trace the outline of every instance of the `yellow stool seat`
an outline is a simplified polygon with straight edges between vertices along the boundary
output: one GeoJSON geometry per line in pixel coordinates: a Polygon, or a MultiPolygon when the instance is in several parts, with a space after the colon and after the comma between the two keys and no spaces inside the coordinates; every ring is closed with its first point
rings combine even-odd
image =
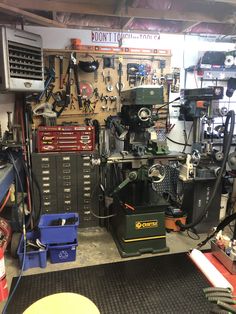
{"type": "Polygon", "coordinates": [[[47,296],[37,301],[25,310],[23,314],[63,314],[67,313],[74,314],[98,314],[100,313],[96,305],[89,299],[79,294],[73,293],[59,293],[47,296]]]}

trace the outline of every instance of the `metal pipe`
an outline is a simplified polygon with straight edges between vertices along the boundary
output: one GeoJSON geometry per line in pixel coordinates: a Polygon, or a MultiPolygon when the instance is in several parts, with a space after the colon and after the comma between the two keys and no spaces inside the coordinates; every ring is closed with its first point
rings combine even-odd
{"type": "Polygon", "coordinates": [[[194,118],[193,123],[193,143],[199,143],[200,141],[200,135],[201,127],[200,118],[194,118]]]}

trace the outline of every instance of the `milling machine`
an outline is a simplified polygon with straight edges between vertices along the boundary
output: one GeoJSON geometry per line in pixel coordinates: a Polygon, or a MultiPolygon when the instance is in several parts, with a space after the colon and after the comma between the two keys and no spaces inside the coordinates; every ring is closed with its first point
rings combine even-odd
{"type": "Polygon", "coordinates": [[[176,160],[177,156],[169,151],[165,140],[159,139],[156,131],[155,124],[158,119],[158,112],[157,108],[164,103],[163,90],[163,86],[140,86],[121,92],[121,100],[122,104],[121,111],[116,117],[109,117],[107,121],[107,127],[111,132],[111,137],[116,139],[116,152],[107,158],[107,164],[110,165],[110,194],[113,199],[113,208],[115,215],[110,220],[110,228],[120,253],[123,257],[139,255],[143,253],[155,253],[168,251],[166,244],[165,221],[165,211],[169,204],[162,194],[157,188],[160,183],[164,182],[166,174],[166,166],[170,160],[176,160]]]}

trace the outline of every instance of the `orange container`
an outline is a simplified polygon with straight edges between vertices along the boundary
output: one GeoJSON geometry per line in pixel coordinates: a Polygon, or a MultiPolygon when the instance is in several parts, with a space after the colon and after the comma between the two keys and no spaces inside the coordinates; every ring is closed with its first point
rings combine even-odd
{"type": "Polygon", "coordinates": [[[77,48],[81,45],[81,41],[78,37],[78,39],[71,39],[71,43],[72,49],[79,49],[77,48]]]}
{"type": "Polygon", "coordinates": [[[176,226],[176,221],[180,220],[182,224],[185,224],[186,222],[186,216],[179,217],[167,216],[166,214],[165,219],[165,227],[167,230],[174,231],[176,232],[181,231],[179,226],[177,224],[176,226]]]}

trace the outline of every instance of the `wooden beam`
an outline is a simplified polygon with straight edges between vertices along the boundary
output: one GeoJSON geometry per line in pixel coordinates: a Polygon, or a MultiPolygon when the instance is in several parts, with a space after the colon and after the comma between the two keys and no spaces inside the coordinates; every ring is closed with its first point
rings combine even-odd
{"type": "Polygon", "coordinates": [[[52,18],[55,22],[57,18],[57,12],[53,11],[52,14],[52,18]]]}
{"type": "Polygon", "coordinates": [[[53,11],[69,13],[85,14],[98,15],[112,16],[116,16],[116,13],[112,12],[114,11],[114,7],[111,5],[105,5],[105,7],[101,5],[88,4],[84,3],[71,2],[51,0],[52,1],[44,0],[35,1],[29,0],[7,0],[7,3],[19,8],[31,10],[48,11],[53,11]]]}
{"type": "Polygon", "coordinates": [[[153,19],[173,20],[178,21],[186,21],[197,22],[202,21],[210,23],[222,23],[222,18],[220,19],[214,17],[209,14],[205,13],[206,14],[195,12],[180,11],[168,10],[154,10],[150,9],[130,8],[129,6],[127,14],[129,16],[131,16],[136,18],[153,19]]]}
{"type": "Polygon", "coordinates": [[[2,11],[15,16],[22,16],[28,21],[30,21],[37,24],[45,26],[52,26],[57,27],[64,28],[67,26],[63,24],[46,18],[32,13],[30,12],[25,11],[18,8],[13,7],[0,2],[0,7],[1,11],[2,11]]]}
{"type": "Polygon", "coordinates": [[[183,24],[183,25],[180,31],[182,33],[186,33],[191,32],[192,28],[202,23],[203,22],[194,22],[196,23],[190,22],[186,22],[184,23],[183,24]]]}
{"type": "MultiPolygon", "coordinates": [[[[236,5],[236,4],[235,0],[206,0],[208,1],[207,2],[214,3],[225,3],[229,4],[236,5]]],[[[204,2],[206,2],[205,0],[201,0],[204,2]]]]}
{"type": "Polygon", "coordinates": [[[132,17],[128,18],[128,19],[122,27],[122,29],[127,29],[131,23],[134,19],[134,17],[132,17]]]}
{"type": "Polygon", "coordinates": [[[120,15],[121,13],[122,8],[126,5],[126,0],[116,0],[116,2],[115,7],[113,12],[115,13],[113,14],[120,15]]]}
{"type": "MultiPolygon", "coordinates": [[[[213,10],[209,10],[209,2],[201,0],[191,0],[187,2],[186,10],[176,11],[178,10],[157,10],[142,8],[125,7],[121,7],[120,15],[114,12],[114,7],[110,4],[105,4],[104,6],[92,4],[65,1],[47,0],[31,1],[33,0],[4,0],[9,4],[22,9],[48,11],[53,11],[69,13],[74,13],[90,15],[105,16],[111,16],[133,18],[155,19],[162,20],[170,20],[183,21],[198,22],[200,21],[208,23],[227,23],[225,12],[221,10],[222,14],[216,17],[213,10]],[[200,10],[201,8],[201,13],[195,10],[191,10],[191,6],[192,4],[196,6],[197,3],[201,3],[200,10]]],[[[232,20],[228,23],[234,24],[232,20]]],[[[187,0],[181,0],[182,3],[187,0]]],[[[122,4],[125,1],[121,1],[122,4]]],[[[216,4],[221,4],[217,2],[216,4]]],[[[233,16],[233,10],[232,13],[233,16]]]]}

